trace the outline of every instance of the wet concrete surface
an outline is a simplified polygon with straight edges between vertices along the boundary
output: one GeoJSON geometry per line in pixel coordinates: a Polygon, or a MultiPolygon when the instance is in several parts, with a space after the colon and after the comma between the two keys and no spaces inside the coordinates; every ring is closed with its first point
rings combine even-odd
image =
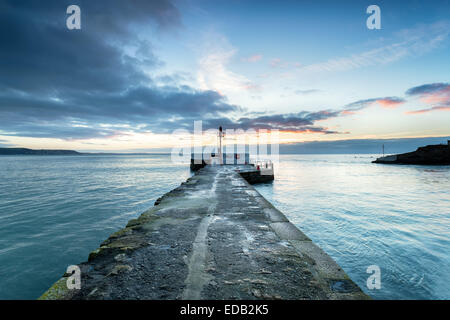
{"type": "Polygon", "coordinates": [[[334,261],[255,190],[236,170],[249,169],[242,166],[206,166],[178,187],[157,200],[156,205],[136,219],[130,220],[127,227],[110,236],[100,247],[89,255],[88,261],[80,264],[81,274],[81,290],[69,290],[66,285],[67,275],[62,277],[40,299],[186,299],[190,300],[209,299],[369,299],[334,261]]]}

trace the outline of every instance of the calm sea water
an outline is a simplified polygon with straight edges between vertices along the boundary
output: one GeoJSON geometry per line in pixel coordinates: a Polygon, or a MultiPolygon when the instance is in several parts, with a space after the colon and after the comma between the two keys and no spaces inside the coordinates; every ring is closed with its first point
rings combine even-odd
{"type": "Polygon", "coordinates": [[[64,273],[68,265],[75,264],[87,260],[88,254],[112,233],[125,226],[128,220],[136,217],[151,206],[158,197],[176,187],[190,176],[189,166],[173,165],[168,155],[137,156],[123,155],[114,156],[0,156],[0,299],[36,299],[64,273]]]}
{"type": "Polygon", "coordinates": [[[373,157],[366,155],[286,155],[281,157],[280,165],[275,170],[276,179],[272,185],[257,186],[256,189],[284,213],[296,225],[340,264],[352,279],[367,293],[376,299],[450,299],[450,167],[406,166],[371,164],[373,157]],[[366,271],[369,265],[378,265],[381,270],[381,290],[368,290],[366,284],[369,275],[366,271]]]}
{"type": "MultiPolygon", "coordinates": [[[[450,167],[398,166],[375,165],[370,163],[371,157],[366,155],[283,155],[273,184],[257,186],[258,190],[339,263],[345,270],[364,290],[375,298],[388,299],[450,299],[450,167]],[[381,269],[381,290],[368,290],[366,286],[368,265],[378,265],[381,269]]],[[[14,156],[0,157],[0,299],[35,299],[60,277],[68,265],[85,261],[89,252],[94,249],[113,232],[125,226],[128,220],[137,216],[151,206],[158,197],[177,186],[190,175],[188,165],[173,165],[167,155],[122,156],[14,156]]]]}

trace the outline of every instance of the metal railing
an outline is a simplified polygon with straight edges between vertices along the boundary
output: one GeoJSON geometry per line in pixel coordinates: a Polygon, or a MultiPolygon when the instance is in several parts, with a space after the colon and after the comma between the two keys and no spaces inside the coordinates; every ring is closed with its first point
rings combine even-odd
{"type": "Polygon", "coordinates": [[[261,172],[261,175],[273,175],[274,170],[273,169],[273,164],[271,160],[257,160],[252,163],[252,164],[257,170],[261,172]]]}

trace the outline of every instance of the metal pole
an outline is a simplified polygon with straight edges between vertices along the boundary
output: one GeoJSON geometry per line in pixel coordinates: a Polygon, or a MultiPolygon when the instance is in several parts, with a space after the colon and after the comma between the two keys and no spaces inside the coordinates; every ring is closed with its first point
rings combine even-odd
{"type": "Polygon", "coordinates": [[[223,164],[222,146],[222,142],[223,130],[221,125],[219,128],[219,158],[220,164],[223,164]]]}

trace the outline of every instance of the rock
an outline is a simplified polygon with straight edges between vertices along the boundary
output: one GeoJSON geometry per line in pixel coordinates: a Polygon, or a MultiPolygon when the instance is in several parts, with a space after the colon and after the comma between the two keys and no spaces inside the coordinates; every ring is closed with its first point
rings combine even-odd
{"type": "Polygon", "coordinates": [[[450,140],[448,145],[440,144],[442,145],[430,145],[422,147],[419,147],[416,151],[412,152],[395,155],[391,155],[383,157],[378,158],[371,163],[392,164],[406,164],[429,165],[450,165],[450,140]]]}
{"type": "Polygon", "coordinates": [[[115,261],[120,262],[122,262],[126,260],[126,254],[122,253],[120,254],[119,254],[114,257],[115,261]]]}
{"type": "Polygon", "coordinates": [[[132,270],[133,268],[131,266],[127,265],[117,265],[113,267],[113,268],[107,276],[116,275],[123,272],[128,272],[132,270]]]}

